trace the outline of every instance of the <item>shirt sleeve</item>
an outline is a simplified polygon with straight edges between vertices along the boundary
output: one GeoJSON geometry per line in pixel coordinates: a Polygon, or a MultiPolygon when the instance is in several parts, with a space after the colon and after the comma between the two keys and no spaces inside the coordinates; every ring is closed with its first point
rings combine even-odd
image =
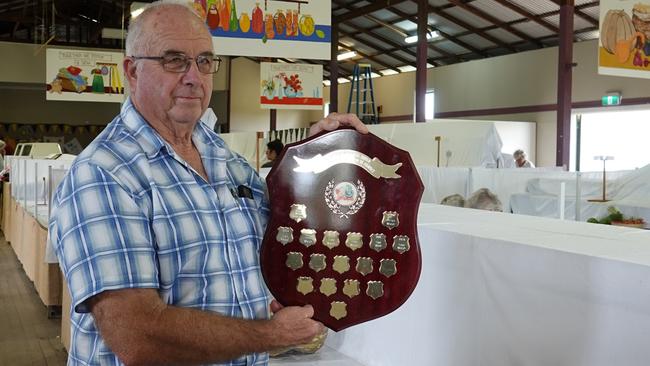
{"type": "Polygon", "coordinates": [[[91,297],[104,291],[131,288],[159,288],[159,271],[156,259],[156,254],[148,218],[139,206],[137,196],[123,187],[108,171],[92,164],[85,163],[74,166],[58,188],[54,198],[49,226],[50,237],[69,288],[75,312],[90,312],[85,301],[91,297]]]}

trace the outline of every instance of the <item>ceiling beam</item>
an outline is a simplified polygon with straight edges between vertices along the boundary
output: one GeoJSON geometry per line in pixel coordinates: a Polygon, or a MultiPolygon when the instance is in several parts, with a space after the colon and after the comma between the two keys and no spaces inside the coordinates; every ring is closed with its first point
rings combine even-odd
{"type": "MultiPolygon", "coordinates": [[[[440,30],[441,29],[436,29],[440,34],[444,38],[452,42],[457,44],[466,49],[474,52],[484,57],[488,56],[483,51],[447,33],[440,30]]],[[[404,18],[410,21],[415,23],[417,18],[417,14],[410,15],[398,9],[392,7],[385,9],[404,18]]],[[[449,53],[437,47],[433,43],[429,42],[427,45],[429,48],[435,51],[444,55],[449,55],[449,53]]]]}
{"type": "Polygon", "coordinates": [[[495,37],[488,34],[484,31],[480,29],[476,28],[469,24],[443,11],[441,7],[437,7],[429,6],[429,13],[434,13],[482,37],[496,44],[513,52],[517,51],[516,49],[503,41],[495,37]]]}
{"type": "Polygon", "coordinates": [[[409,0],[381,0],[379,1],[375,1],[369,5],[356,8],[345,13],[332,18],[332,23],[337,23],[344,22],[351,19],[364,15],[369,14],[387,7],[402,3],[409,0]]]}
{"type": "Polygon", "coordinates": [[[510,2],[506,0],[492,0],[503,6],[523,16],[545,28],[555,33],[559,33],[559,29],[547,21],[542,19],[538,16],[533,14],[521,7],[510,2]]]}
{"type": "MultiPolygon", "coordinates": [[[[374,62],[385,67],[386,68],[391,69],[399,73],[401,71],[395,67],[389,64],[377,59],[374,55],[369,55],[358,50],[354,50],[356,53],[364,58],[374,62]]],[[[338,45],[345,48],[350,48],[340,42],[339,41],[338,45]]]]}
{"type": "MultiPolygon", "coordinates": [[[[364,33],[395,48],[394,52],[386,53],[384,48],[377,45],[369,41],[359,39],[352,35],[352,34],[339,31],[340,37],[345,36],[369,46],[390,57],[405,63],[414,67],[417,67],[415,62],[411,61],[399,56],[392,54],[397,50],[401,50],[414,57],[416,57],[416,52],[410,51],[406,45],[399,44],[376,33],[368,31],[367,30],[349,22],[344,23],[355,30],[355,31],[364,33]]],[[[434,49],[439,53],[452,57],[452,54],[440,49],[434,49]]],[[[334,0],[334,2],[341,6],[350,9],[347,5],[340,2],[340,0],[334,0]]],[[[435,62],[431,64],[438,66],[435,62]]]]}
{"type": "Polygon", "coordinates": [[[471,5],[464,3],[459,0],[447,0],[451,3],[476,16],[480,17],[486,21],[494,24],[520,38],[528,41],[536,45],[540,48],[545,47],[542,43],[537,41],[536,39],[516,29],[494,17],[471,5]]]}

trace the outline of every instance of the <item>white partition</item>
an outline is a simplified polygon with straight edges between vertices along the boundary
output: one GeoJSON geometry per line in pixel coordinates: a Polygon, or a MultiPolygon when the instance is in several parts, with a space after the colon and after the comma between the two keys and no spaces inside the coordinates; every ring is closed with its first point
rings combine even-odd
{"type": "Polygon", "coordinates": [[[390,143],[409,152],[415,164],[423,166],[437,166],[438,158],[436,137],[440,137],[440,167],[453,167],[496,166],[501,154],[502,142],[493,123],[477,121],[458,121],[449,122],[434,122],[410,124],[381,124],[368,126],[371,132],[390,143]]]}
{"type": "Polygon", "coordinates": [[[329,346],[369,366],[420,365],[526,365],[533,366],[564,365],[579,366],[646,365],[650,355],[647,338],[650,331],[650,231],[606,226],[424,204],[420,209],[418,228],[423,259],[422,273],[416,290],[402,307],[385,317],[331,334],[326,342],[329,346]]]}

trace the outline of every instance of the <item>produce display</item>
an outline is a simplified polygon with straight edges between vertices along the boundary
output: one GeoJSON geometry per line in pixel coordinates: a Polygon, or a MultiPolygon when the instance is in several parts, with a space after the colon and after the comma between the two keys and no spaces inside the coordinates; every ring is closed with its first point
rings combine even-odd
{"type": "Polygon", "coordinates": [[[609,206],[608,209],[608,215],[603,217],[599,219],[594,217],[589,218],[586,222],[593,223],[621,226],[639,227],[641,228],[645,227],[645,221],[643,218],[631,217],[625,217],[615,206],[609,206]]]}

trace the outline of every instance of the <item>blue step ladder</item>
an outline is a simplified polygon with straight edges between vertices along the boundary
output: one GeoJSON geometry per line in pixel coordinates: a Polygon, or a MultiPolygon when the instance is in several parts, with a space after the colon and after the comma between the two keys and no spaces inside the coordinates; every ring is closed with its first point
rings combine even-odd
{"type": "Polygon", "coordinates": [[[361,63],[354,66],[350,92],[349,96],[347,112],[356,114],[363,123],[367,124],[375,124],[379,123],[378,117],[375,104],[372,80],[372,73],[370,64],[361,63]]]}

